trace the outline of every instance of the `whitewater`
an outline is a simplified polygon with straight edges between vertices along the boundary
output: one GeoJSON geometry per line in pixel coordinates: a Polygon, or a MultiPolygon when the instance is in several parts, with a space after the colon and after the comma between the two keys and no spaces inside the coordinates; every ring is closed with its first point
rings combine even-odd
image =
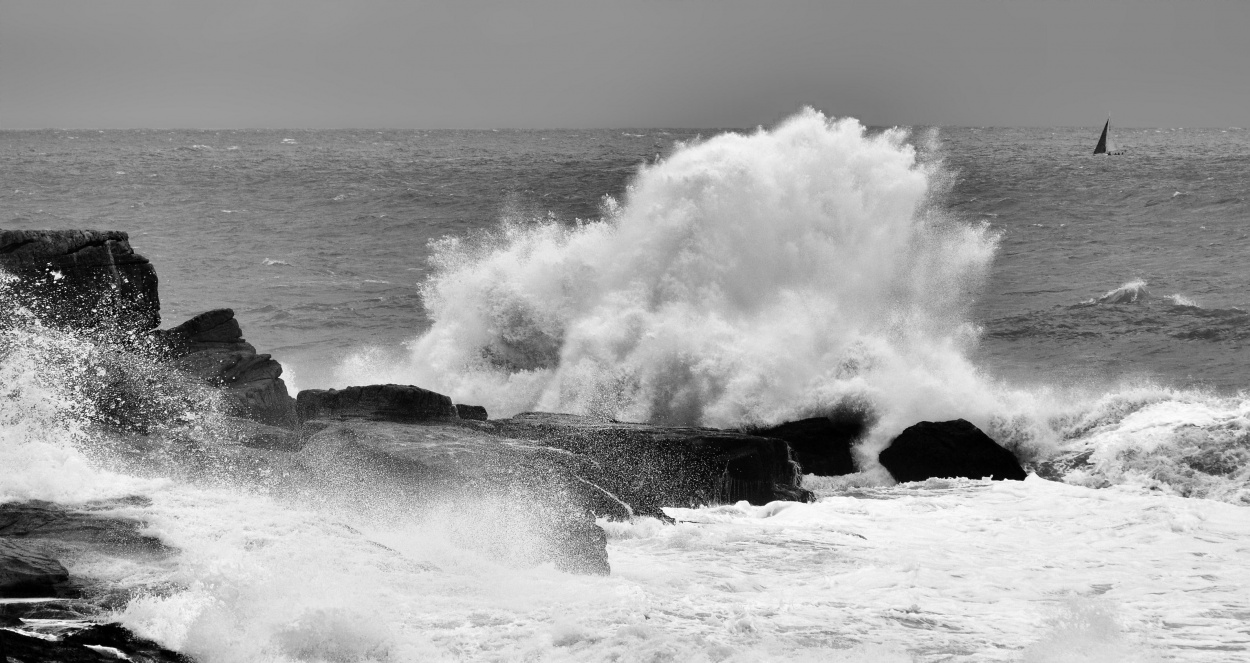
{"type": "MultiPolygon", "coordinates": [[[[0,368],[1,501],[46,500],[132,517],[178,553],[158,560],[86,555],[68,569],[120,591],[111,617],[146,637],[205,661],[396,661],[451,660],[1238,661],[1250,643],[1250,520],[1250,400],[1240,391],[1245,369],[1229,368],[1215,380],[1176,378],[1171,366],[1225,364],[1238,355],[1243,310],[1228,285],[1239,277],[1202,264],[1196,280],[1175,269],[1140,274],[1099,264],[1089,275],[1065,262],[997,277],[996,262],[1034,263],[1091,241],[1054,222],[1006,227],[994,220],[1021,205],[1016,178],[990,196],[961,193],[977,176],[962,161],[982,149],[975,136],[954,150],[939,131],[874,130],[807,110],[771,129],[685,137],[632,170],[622,191],[604,185],[593,213],[569,218],[514,199],[476,228],[422,223],[428,267],[379,249],[392,268],[334,263],[342,246],[291,249],[314,232],[296,225],[250,252],[206,259],[209,241],[191,229],[161,228],[135,212],[131,242],[167,274],[161,252],[170,253],[172,279],[161,281],[167,326],[197,297],[180,271],[252,265],[256,289],[275,303],[239,307],[249,341],[283,361],[295,388],[393,382],[420,385],[487,408],[493,419],[532,409],[668,424],[736,428],[850,411],[871,424],[856,450],[857,474],[804,479],[819,501],[665,510],[677,523],[599,520],[607,535],[612,575],[590,578],[499,558],[459,544],[465,513],[414,513],[382,492],[366,500],[291,495],[211,460],[135,461],[134,448],[155,457],[164,441],[112,438],[95,428],[67,357],[92,353],[91,340],[63,337],[33,324],[6,331],[0,368]],[[910,423],[967,418],[1017,454],[1032,473],[1025,482],[942,480],[895,486],[876,454],[910,423]],[[1135,352],[1155,358],[1154,371],[1110,370],[1135,352]],[[1066,268],[1086,296],[1052,286],[1066,268]],[[331,353],[328,335],[350,337],[331,353]]],[[[1154,220],[1161,205],[1191,205],[1208,225],[1235,233],[1240,191],[1202,198],[1202,179],[1191,197],[1150,198],[1134,220],[1183,254],[1192,249],[1173,234],[1195,233],[1154,220]]],[[[319,136],[272,134],[185,139],[190,148],[158,155],[193,169],[226,164],[190,160],[239,158],[263,140],[267,150],[308,149],[319,136]]],[[[245,210],[204,219],[258,243],[272,231],[255,213],[282,201],[257,195],[253,201],[205,200],[201,210],[245,210]]],[[[39,204],[5,225],[82,225],[83,218],[47,192],[6,194],[13,205],[39,204]]],[[[112,137],[110,173],[145,173],[155,150],[145,135],[112,137]]],[[[222,438],[211,394],[180,414],[209,443],[222,438]]],[[[414,195],[358,215],[359,228],[376,228],[414,195]]],[[[366,183],[325,198],[321,205],[350,204],[366,183]]],[[[484,504],[479,523],[489,538],[491,505],[484,504]]],[[[1154,245],[1142,262],[1163,261],[1154,245]]]]}

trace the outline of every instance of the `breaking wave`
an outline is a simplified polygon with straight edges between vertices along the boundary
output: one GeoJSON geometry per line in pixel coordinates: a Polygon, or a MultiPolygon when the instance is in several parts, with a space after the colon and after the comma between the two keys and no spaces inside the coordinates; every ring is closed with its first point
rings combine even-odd
{"type": "MultiPolygon", "coordinates": [[[[871,134],[854,119],[831,119],[808,109],[773,129],[678,145],[668,158],[641,167],[621,204],[605,198],[601,218],[569,226],[552,219],[509,216],[495,230],[470,238],[445,238],[432,245],[434,271],[422,292],[432,327],[408,343],[405,357],[376,350],[356,353],[336,369],[340,384],[413,383],[447,393],[458,402],[481,403],[496,417],[533,409],[678,425],[751,426],[851,409],[875,424],[857,449],[857,463],[868,483],[887,481],[875,457],[896,433],[919,420],[967,418],[1010,448],[1030,467],[1051,477],[1091,485],[1126,484],[1241,503],[1247,499],[1243,399],[1145,384],[1090,384],[1060,387],[1010,385],[983,373],[968,359],[980,333],[968,311],[988,272],[999,237],[986,226],[968,223],[942,210],[942,197],[951,179],[939,160],[936,135],[913,136],[900,128],[871,134]],[[1157,442],[1145,444],[1138,427],[1145,425],[1157,442]]],[[[1086,304],[1132,304],[1151,299],[1144,281],[1135,279],[1086,304]]],[[[1176,294],[1167,303],[1192,307],[1193,301],[1176,294]]]]}
{"type": "Polygon", "coordinates": [[[668,158],[640,169],[623,202],[605,199],[602,219],[570,226],[547,220],[508,219],[495,231],[470,239],[446,238],[433,245],[435,271],[422,290],[433,327],[409,343],[409,357],[398,364],[361,353],[339,368],[343,383],[387,380],[425,385],[504,415],[534,408],[671,424],[729,426],[771,422],[847,402],[868,404],[885,421],[967,414],[967,401],[985,401],[987,386],[964,357],[979,333],[966,314],[992,260],[998,237],[985,227],[963,223],[940,210],[947,179],[931,149],[915,147],[900,128],[871,135],[854,119],[834,120],[808,109],[771,130],[724,135],[678,147],[668,158]]]}

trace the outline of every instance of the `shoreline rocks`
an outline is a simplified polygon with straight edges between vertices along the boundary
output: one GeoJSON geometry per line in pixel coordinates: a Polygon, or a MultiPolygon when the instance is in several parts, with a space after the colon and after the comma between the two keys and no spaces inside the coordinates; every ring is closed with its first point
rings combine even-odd
{"type": "Polygon", "coordinates": [[[382,384],[384,385],[354,386],[341,389],[312,389],[299,392],[296,398],[296,411],[300,421],[316,419],[364,419],[378,421],[406,422],[459,419],[459,411],[450,398],[441,394],[411,385],[382,384]]]}
{"type": "Polygon", "coordinates": [[[134,340],[160,325],[158,281],[155,269],[146,258],[134,252],[125,232],[84,230],[0,230],[0,268],[16,277],[7,287],[12,304],[30,309],[46,324],[69,329],[115,331],[134,340]]]}
{"type": "Polygon", "coordinates": [[[804,419],[785,423],[767,429],[751,429],[751,433],[760,436],[785,440],[789,445],[793,456],[804,474],[823,476],[838,476],[855,473],[856,469],[851,448],[867,432],[868,422],[862,417],[827,416],[804,419]]]}
{"type": "Polygon", "coordinates": [[[791,459],[789,446],[783,440],[719,429],[668,427],[610,421],[565,414],[528,412],[507,419],[487,421],[482,430],[503,436],[540,442],[545,445],[584,455],[607,467],[613,468],[630,478],[629,485],[620,488],[624,494],[645,493],[663,506],[696,506],[745,500],[758,506],[774,500],[811,501],[813,494],[802,488],[798,465],[791,459]]]}
{"type": "Polygon", "coordinates": [[[987,477],[997,480],[1024,480],[1027,475],[1014,455],[968,421],[961,419],[944,422],[920,422],[906,429],[879,454],[879,461],[898,482],[921,481],[931,478],[960,478],[981,479],[987,477]]]}
{"type": "Polygon", "coordinates": [[[268,354],[258,354],[255,348],[242,337],[242,330],[231,308],[211,310],[197,315],[174,328],[153,332],[154,342],[166,355],[170,365],[207,383],[221,388],[223,394],[233,403],[238,414],[268,425],[292,427],[296,424],[295,402],[288,393],[285,383],[281,378],[282,366],[268,354]]]}

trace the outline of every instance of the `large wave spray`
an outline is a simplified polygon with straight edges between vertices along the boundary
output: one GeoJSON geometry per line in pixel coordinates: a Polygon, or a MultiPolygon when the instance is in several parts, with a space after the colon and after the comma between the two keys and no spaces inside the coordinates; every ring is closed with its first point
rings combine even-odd
{"type": "Polygon", "coordinates": [[[985,391],[964,354],[977,335],[966,314],[972,296],[986,275],[997,241],[992,232],[945,217],[934,203],[942,188],[941,165],[917,152],[902,129],[870,134],[854,119],[831,120],[809,108],[770,131],[724,135],[679,147],[668,159],[641,168],[622,205],[606,199],[603,219],[569,228],[550,221],[510,222],[483,238],[442,240],[433,247],[437,272],[425,285],[423,296],[434,325],[411,343],[409,360],[397,366],[358,355],[339,369],[342,382],[406,381],[447,392],[460,402],[479,402],[501,415],[534,408],[674,424],[728,426],[775,421],[850,401],[867,406],[883,419],[967,415],[969,391],[985,391]]]}

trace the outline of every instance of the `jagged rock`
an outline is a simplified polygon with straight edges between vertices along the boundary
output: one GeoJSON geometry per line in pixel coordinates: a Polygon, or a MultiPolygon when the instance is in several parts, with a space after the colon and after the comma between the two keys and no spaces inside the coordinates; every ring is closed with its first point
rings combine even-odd
{"type": "Polygon", "coordinates": [[[235,405],[238,413],[266,424],[291,427],[295,424],[294,401],[288,394],[285,383],[281,378],[282,366],[267,354],[258,354],[253,346],[243,339],[241,329],[232,309],[216,309],[198,315],[176,327],[154,333],[155,342],[166,350],[173,366],[210,384],[223,387],[223,392],[235,405]]]}
{"type": "Polygon", "coordinates": [[[626,501],[643,495],[665,506],[693,506],[746,500],[755,505],[777,500],[810,501],[813,494],[800,487],[801,478],[785,441],[732,431],[704,428],[680,428],[616,422],[564,414],[524,413],[511,418],[487,422],[481,430],[512,438],[530,440],[583,455],[628,477],[630,484],[616,488],[626,501]]]}
{"type": "Polygon", "coordinates": [[[488,414],[486,408],[482,406],[456,404],[455,407],[458,414],[459,418],[467,420],[477,420],[484,421],[488,420],[488,414]]]}
{"type": "Polygon", "coordinates": [[[786,423],[771,428],[750,430],[755,435],[785,440],[789,445],[793,456],[802,469],[803,473],[824,476],[839,476],[856,472],[852,452],[853,445],[867,430],[867,423],[863,417],[853,416],[830,416],[812,418],[786,423]]]}
{"type": "Polygon", "coordinates": [[[405,422],[459,418],[456,408],[449,397],[411,385],[386,384],[382,385],[354,386],[339,390],[307,390],[297,393],[296,408],[300,421],[316,419],[361,419],[383,421],[405,422]]]}
{"type": "Polygon", "coordinates": [[[921,481],[931,478],[964,478],[981,479],[987,477],[997,480],[1023,480],[1027,476],[1013,453],[998,444],[970,422],[960,419],[946,422],[920,422],[906,429],[879,454],[879,461],[898,482],[921,481]]]}
{"type": "Polygon", "coordinates": [[[69,585],[69,573],[60,562],[42,550],[43,546],[39,546],[32,542],[15,540],[8,538],[0,538],[0,598],[59,597],[74,595],[69,585]]]}
{"type": "Polygon", "coordinates": [[[126,232],[83,230],[0,230],[0,268],[19,278],[8,284],[9,306],[25,307],[35,313],[43,323],[71,329],[111,332],[119,339],[157,328],[160,323],[157,273],[147,259],[133,252],[126,232]]]}
{"type": "Polygon", "coordinates": [[[91,625],[59,638],[48,639],[0,629],[0,661],[27,663],[46,662],[71,663],[115,663],[121,659],[140,663],[193,663],[192,659],[162,647],[154,642],[139,638],[117,623],[91,625]]]}
{"type": "Polygon", "coordinates": [[[473,427],[444,423],[402,423],[358,419],[330,424],[310,437],[305,447],[293,458],[294,467],[285,475],[307,483],[309,497],[332,495],[335,500],[368,509],[378,504],[410,504],[409,510],[429,509],[451,528],[456,539],[493,557],[521,564],[552,562],[560,569],[580,573],[609,573],[605,534],[595,523],[596,514],[630,515],[630,507],[619,500],[576,471],[589,465],[575,455],[482,433],[473,427]]]}

